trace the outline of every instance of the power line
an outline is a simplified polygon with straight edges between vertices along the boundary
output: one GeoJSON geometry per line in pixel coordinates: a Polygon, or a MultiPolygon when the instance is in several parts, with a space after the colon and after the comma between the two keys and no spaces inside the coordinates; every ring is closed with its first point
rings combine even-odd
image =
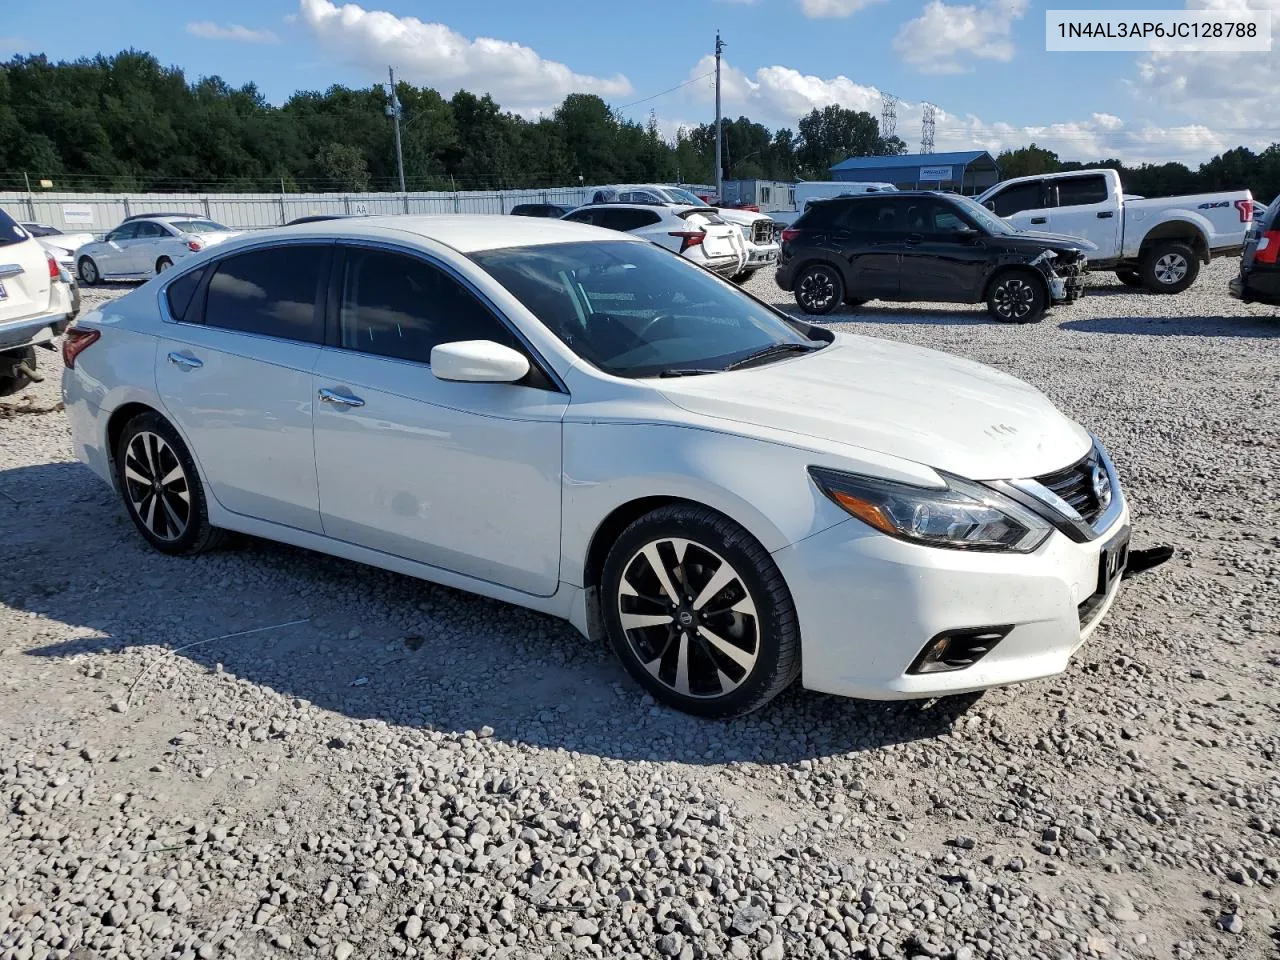
{"type": "Polygon", "coordinates": [[[616,108],[618,110],[624,110],[629,108],[658,98],[701,80],[705,79],[714,75],[715,71],[709,71],[708,73],[692,78],[665,90],[651,96],[634,101],[616,108]]]}

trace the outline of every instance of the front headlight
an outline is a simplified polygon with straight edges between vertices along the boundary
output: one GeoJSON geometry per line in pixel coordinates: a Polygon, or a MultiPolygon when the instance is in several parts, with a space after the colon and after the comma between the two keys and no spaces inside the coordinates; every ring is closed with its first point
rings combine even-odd
{"type": "Polygon", "coordinates": [[[811,466],[808,471],[820,490],[842,509],[883,533],[901,539],[937,547],[986,551],[1032,552],[1046,540],[1053,528],[1044,520],[1012,500],[984,486],[942,473],[946,489],[926,488],[811,466]]]}

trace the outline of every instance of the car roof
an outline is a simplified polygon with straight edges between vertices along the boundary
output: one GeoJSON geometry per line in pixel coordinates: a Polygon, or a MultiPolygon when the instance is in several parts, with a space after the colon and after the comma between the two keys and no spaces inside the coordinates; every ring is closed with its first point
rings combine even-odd
{"type": "MultiPolygon", "coordinates": [[[[493,214],[397,215],[357,217],[253,231],[248,236],[255,239],[273,236],[293,238],[300,237],[370,239],[402,239],[403,233],[432,240],[464,253],[504,248],[574,242],[609,240],[638,242],[624,233],[558,219],[538,218],[518,218],[493,214]]],[[[637,210],[653,208],[637,205],[637,210]]]]}

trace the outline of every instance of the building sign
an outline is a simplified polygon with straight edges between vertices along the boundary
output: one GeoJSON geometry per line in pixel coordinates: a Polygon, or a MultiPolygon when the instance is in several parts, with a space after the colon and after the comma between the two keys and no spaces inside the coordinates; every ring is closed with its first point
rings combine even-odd
{"type": "Polygon", "coordinates": [[[64,224],[92,224],[94,219],[92,207],[88,205],[70,204],[63,204],[62,209],[62,216],[64,224]]]}
{"type": "Polygon", "coordinates": [[[919,181],[924,182],[948,182],[952,180],[953,166],[921,166],[919,173],[919,181]]]}

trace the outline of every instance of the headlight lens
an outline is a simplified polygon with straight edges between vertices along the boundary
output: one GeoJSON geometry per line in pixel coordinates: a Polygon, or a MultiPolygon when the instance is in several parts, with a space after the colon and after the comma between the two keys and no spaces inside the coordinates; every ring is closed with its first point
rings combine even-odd
{"type": "Polygon", "coordinates": [[[926,488],[810,466],[809,473],[821,491],[845,511],[888,536],[939,547],[985,551],[1032,552],[1046,540],[1052,529],[1047,522],[1007,497],[985,487],[942,472],[947,489],[926,488]]]}

